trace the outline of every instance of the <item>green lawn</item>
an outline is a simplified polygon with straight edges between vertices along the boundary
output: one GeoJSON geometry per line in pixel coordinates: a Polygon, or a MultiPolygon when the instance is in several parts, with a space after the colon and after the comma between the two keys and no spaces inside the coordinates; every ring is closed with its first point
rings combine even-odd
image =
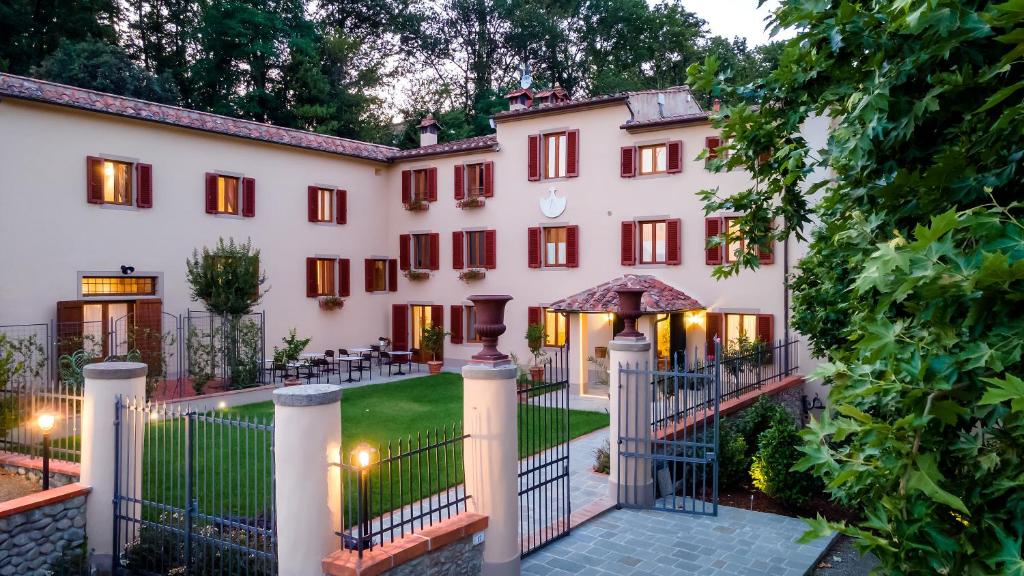
{"type": "MultiPolygon", "coordinates": [[[[380,447],[386,456],[388,441],[396,452],[398,438],[417,440],[417,435],[441,431],[462,419],[462,377],[456,374],[443,373],[392,383],[345,390],[342,402],[343,451],[347,454],[362,441],[380,447]]],[[[193,431],[196,447],[194,457],[195,491],[201,512],[219,516],[226,514],[244,516],[260,515],[269,497],[269,433],[207,422],[196,425],[193,431]]],[[[401,474],[395,468],[371,479],[374,512],[392,509],[461,482],[461,474],[455,474],[462,457],[460,450],[447,458],[423,455],[415,460],[404,460],[401,474]],[[399,482],[406,497],[398,498],[399,482]],[[429,470],[440,474],[424,474],[429,470]]],[[[180,421],[151,422],[147,427],[143,492],[146,498],[176,506],[183,501],[182,450],[167,449],[183,439],[180,421]]],[[[570,437],[576,437],[610,425],[607,413],[569,411],[567,423],[564,411],[520,404],[520,419],[531,423],[530,443],[520,441],[520,457],[557,443],[564,435],[567,424],[570,437]]],[[[218,415],[255,422],[271,422],[274,408],[271,401],[218,411],[218,415]]]]}

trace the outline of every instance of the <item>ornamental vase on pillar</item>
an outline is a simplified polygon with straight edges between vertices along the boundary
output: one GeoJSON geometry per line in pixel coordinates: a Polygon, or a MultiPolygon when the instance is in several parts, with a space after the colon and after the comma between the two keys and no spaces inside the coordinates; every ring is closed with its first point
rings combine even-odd
{"type": "Polygon", "coordinates": [[[480,352],[472,356],[473,360],[491,363],[500,363],[508,360],[509,356],[498,351],[497,347],[498,339],[506,330],[504,322],[504,313],[506,304],[513,298],[508,295],[475,295],[468,298],[475,305],[476,319],[476,332],[479,336],[483,347],[480,352]]]}
{"type": "Polygon", "coordinates": [[[643,334],[636,330],[636,320],[642,315],[641,308],[641,298],[646,289],[643,288],[620,287],[614,290],[619,297],[618,315],[623,319],[624,325],[624,329],[613,337],[617,338],[638,339],[643,338],[643,334]]]}

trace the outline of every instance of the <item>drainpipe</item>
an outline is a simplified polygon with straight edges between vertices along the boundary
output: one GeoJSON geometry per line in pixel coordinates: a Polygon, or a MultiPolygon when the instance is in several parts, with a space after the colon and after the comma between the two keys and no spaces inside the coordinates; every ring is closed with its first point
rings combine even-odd
{"type": "Polygon", "coordinates": [[[783,318],[784,336],[783,346],[786,347],[783,354],[785,372],[788,376],[790,369],[790,356],[788,348],[790,325],[790,305],[789,282],[789,274],[790,270],[789,261],[789,235],[787,235],[784,241],[783,248],[783,259],[784,277],[783,281],[784,291],[784,314],[783,318]]]}

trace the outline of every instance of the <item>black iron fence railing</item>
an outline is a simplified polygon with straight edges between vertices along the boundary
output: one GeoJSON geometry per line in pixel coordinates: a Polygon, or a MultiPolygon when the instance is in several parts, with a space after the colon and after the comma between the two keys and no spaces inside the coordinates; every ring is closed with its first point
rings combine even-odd
{"type": "Polygon", "coordinates": [[[463,433],[461,423],[453,425],[390,442],[385,446],[359,445],[343,456],[345,460],[340,466],[342,489],[341,547],[362,556],[363,551],[417,532],[465,511],[469,497],[462,484],[464,477],[463,444],[468,435],[463,433]]]}
{"type": "Polygon", "coordinates": [[[798,340],[785,341],[779,340],[773,343],[755,343],[740,353],[725,351],[721,363],[722,399],[728,399],[737,397],[752,390],[761,388],[767,384],[792,375],[798,369],[798,340]]]}

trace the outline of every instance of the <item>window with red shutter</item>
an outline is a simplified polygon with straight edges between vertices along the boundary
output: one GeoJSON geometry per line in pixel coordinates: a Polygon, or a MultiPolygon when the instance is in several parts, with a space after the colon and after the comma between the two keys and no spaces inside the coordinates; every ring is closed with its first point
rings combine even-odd
{"type": "Polygon", "coordinates": [[[439,270],[439,258],[440,254],[439,245],[439,233],[431,233],[430,235],[429,252],[430,270],[439,270]]]}
{"type": "Polygon", "coordinates": [[[410,204],[412,200],[412,188],[413,184],[412,179],[412,170],[403,170],[401,173],[401,200],[404,205],[410,204]]]}
{"type": "Polygon", "coordinates": [[[150,165],[133,165],[132,163],[87,156],[87,202],[95,204],[113,204],[127,206],[132,205],[134,196],[137,204],[140,197],[144,203],[138,207],[147,208],[146,201],[151,204],[151,179],[147,170],[152,170],[150,165]],[[138,189],[141,183],[147,185],[146,196],[140,196],[138,189]],[[145,168],[139,171],[140,166],[145,168]],[[133,196],[133,187],[136,191],[133,196]]]}
{"type": "Polygon", "coordinates": [[[537,134],[528,135],[528,181],[537,181],[541,179],[541,136],[537,134]]]}
{"type": "Polygon", "coordinates": [[[242,202],[242,217],[254,217],[256,210],[256,194],[255,179],[250,177],[242,178],[242,189],[243,193],[242,202]]]}
{"type": "Polygon", "coordinates": [[[490,269],[496,269],[496,230],[487,230],[484,232],[485,254],[485,268],[490,269]]]}
{"type": "Polygon", "coordinates": [[[343,297],[347,297],[351,295],[350,276],[350,259],[338,259],[338,296],[343,297]]]}
{"type": "Polygon", "coordinates": [[[531,306],[532,307],[528,307],[528,325],[543,324],[543,308],[531,306]]]}
{"type": "Polygon", "coordinates": [[[774,344],[774,335],[773,331],[774,323],[774,316],[771,314],[757,314],[756,319],[756,340],[769,345],[774,344]]]}
{"type": "Polygon", "coordinates": [[[315,297],[318,295],[317,276],[317,258],[307,257],[306,260],[306,289],[307,297],[315,297]]]}
{"type": "Polygon", "coordinates": [[[671,265],[681,265],[681,219],[668,219],[666,223],[666,264],[671,265]]]}
{"type": "Polygon", "coordinates": [[[494,193],[494,161],[488,161],[483,164],[483,178],[484,182],[483,187],[483,197],[493,197],[494,193]]]}
{"type": "Polygon", "coordinates": [[[709,166],[710,161],[718,158],[718,149],[722,144],[720,137],[706,137],[705,142],[706,155],[705,156],[705,167],[709,166]]]}
{"type": "Polygon", "coordinates": [[[540,268],[542,264],[541,261],[541,227],[530,227],[528,230],[528,266],[531,268],[540,268]]]}
{"type": "Polygon", "coordinates": [[[461,231],[453,231],[452,235],[453,251],[453,269],[460,270],[464,268],[464,233],[461,231]]]}
{"type": "Polygon", "coordinates": [[[319,205],[320,192],[320,188],[316,186],[308,186],[307,191],[307,216],[309,222],[319,222],[320,204],[319,205]]]}
{"type": "Polygon", "coordinates": [[[454,200],[464,200],[466,195],[465,176],[465,165],[461,164],[454,166],[454,200]]]}
{"type": "Polygon", "coordinates": [[[758,255],[759,263],[763,265],[772,264],[774,261],[774,241],[769,241],[769,242],[758,247],[758,255]]]}
{"type": "Polygon", "coordinates": [[[565,177],[577,177],[579,173],[579,130],[571,130],[567,132],[567,149],[566,170],[565,177]]]}
{"type": "Polygon", "coordinates": [[[398,262],[394,259],[389,259],[387,263],[388,265],[388,272],[387,281],[388,291],[393,292],[397,292],[398,288],[398,262]]]}
{"type": "Polygon", "coordinates": [[[410,269],[410,249],[411,235],[407,234],[402,234],[399,238],[400,247],[399,252],[399,266],[401,270],[406,271],[410,269]]]}
{"type": "Polygon", "coordinates": [[[678,173],[682,171],[683,163],[683,146],[682,141],[675,140],[667,142],[667,173],[678,173]]]}
{"type": "Polygon", "coordinates": [[[347,191],[339,189],[340,190],[336,190],[336,204],[335,208],[336,214],[336,223],[343,225],[347,223],[347,191]]]}
{"type": "Polygon", "coordinates": [[[136,204],[138,208],[151,208],[153,199],[152,176],[152,165],[148,164],[140,163],[135,165],[136,173],[136,204]]]}
{"type": "Polygon", "coordinates": [[[463,305],[450,305],[450,324],[449,328],[450,336],[450,342],[453,344],[461,344],[463,341],[463,305]]]}
{"type": "Polygon", "coordinates": [[[409,339],[408,326],[409,316],[408,306],[403,304],[392,304],[392,317],[391,321],[392,327],[391,334],[392,344],[392,350],[399,351],[409,351],[409,339]]]}
{"type": "Polygon", "coordinates": [[[104,192],[103,188],[104,184],[103,163],[103,159],[96,157],[89,156],[87,159],[87,203],[101,204],[104,203],[104,192]]]}
{"type": "Polygon", "coordinates": [[[206,213],[215,214],[218,212],[218,175],[215,173],[207,172],[205,175],[205,207],[206,213]]]}
{"type": "Polygon", "coordinates": [[[576,268],[579,264],[579,259],[578,255],[579,249],[579,226],[572,225],[566,227],[566,266],[569,268],[576,268]]]}
{"type": "Polygon", "coordinates": [[[620,246],[620,257],[622,266],[632,266],[636,264],[636,250],[635,245],[636,229],[636,225],[634,221],[624,221],[621,223],[620,246]]]}
{"type": "Polygon", "coordinates": [[[723,231],[723,218],[719,217],[709,217],[705,219],[705,256],[706,264],[711,265],[717,265],[723,262],[724,245],[711,246],[710,242],[721,235],[723,231]]]}
{"type": "Polygon", "coordinates": [[[376,291],[375,282],[375,268],[378,261],[373,259],[364,259],[364,287],[366,292],[371,293],[376,291]]]}
{"type": "Polygon", "coordinates": [[[620,176],[624,178],[633,178],[636,174],[636,164],[635,160],[636,152],[636,148],[632,146],[627,146],[620,149],[620,176]]]}
{"type": "Polygon", "coordinates": [[[437,168],[429,168],[427,174],[427,199],[432,202],[437,201],[437,168]]]}
{"type": "Polygon", "coordinates": [[[713,358],[715,354],[715,340],[722,341],[724,334],[723,317],[722,313],[706,312],[706,326],[705,330],[706,342],[706,357],[713,358]]]}

